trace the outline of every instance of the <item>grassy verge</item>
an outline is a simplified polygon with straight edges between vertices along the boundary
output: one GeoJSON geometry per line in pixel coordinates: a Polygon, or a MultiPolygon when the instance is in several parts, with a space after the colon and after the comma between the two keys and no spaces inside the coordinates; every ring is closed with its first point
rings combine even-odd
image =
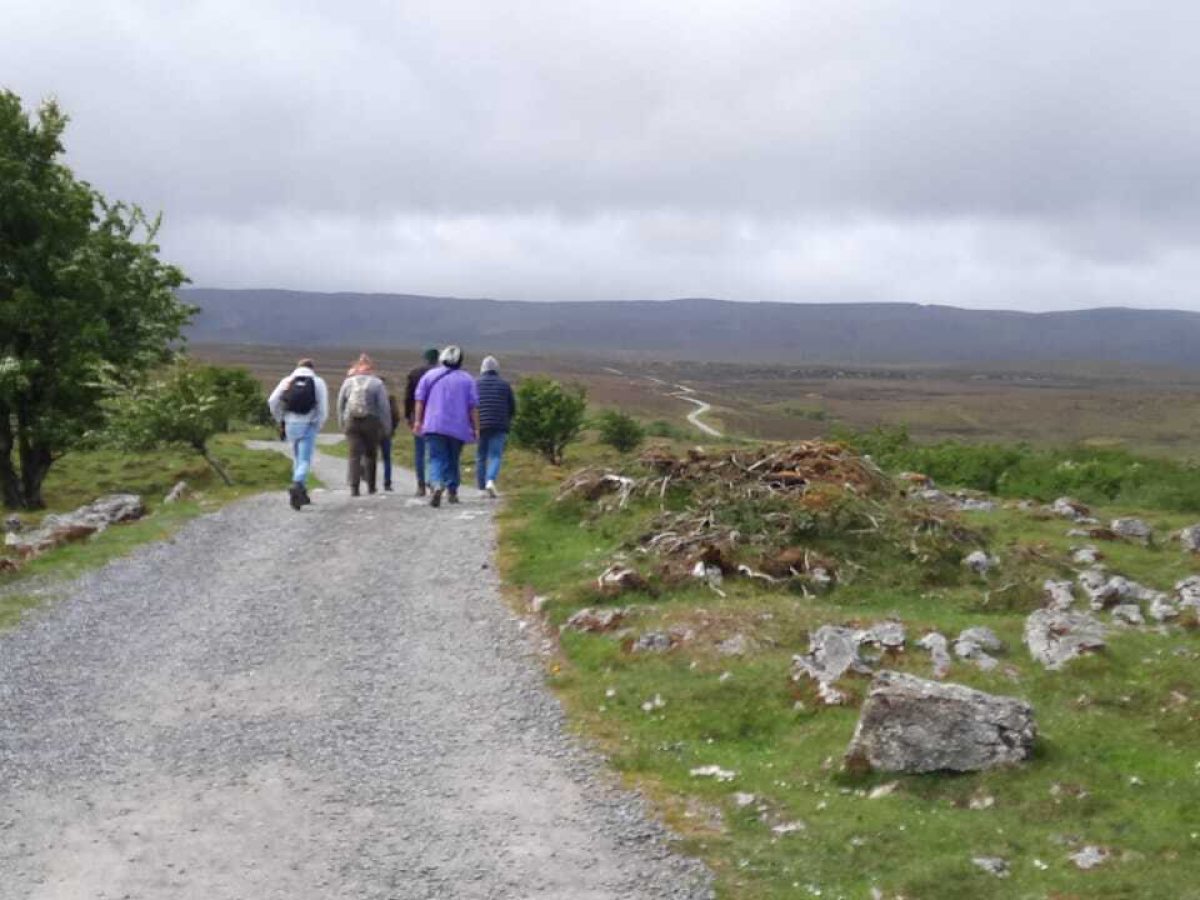
{"type": "MultiPolygon", "coordinates": [[[[1195,628],[1114,630],[1106,653],[1076,661],[1060,672],[1046,672],[1029,658],[1021,639],[1024,616],[1040,602],[1036,587],[1044,577],[1070,575],[1067,523],[1011,509],[954,517],[965,535],[1001,558],[1000,567],[987,578],[972,575],[950,550],[943,566],[919,562],[865,536],[817,529],[803,542],[841,562],[842,583],[830,593],[807,597],[788,587],[729,579],[721,597],[700,583],[651,581],[651,590],[607,600],[594,589],[594,579],[618,553],[646,573],[653,561],[630,550],[658,517],[695,499],[670,492],[606,514],[581,501],[554,501],[559,474],[516,450],[503,477],[510,494],[501,516],[503,572],[521,609],[531,592],[551,598],[544,613],[553,627],[584,606],[634,603],[638,609],[628,631],[602,635],[565,632],[549,675],[581,733],[598,742],[617,770],[652,797],[692,851],[713,866],[723,898],[843,897],[976,898],[1197,898],[1200,867],[1200,706],[1194,680],[1200,647],[1195,628]],[[989,625],[1008,645],[995,672],[957,660],[947,680],[1032,701],[1041,732],[1036,758],[1021,767],[963,776],[851,777],[839,765],[857,719],[857,699],[846,707],[824,707],[809,687],[789,680],[791,656],[808,650],[808,632],[822,624],[865,624],[898,616],[908,628],[909,648],[891,667],[929,677],[930,658],[913,643],[931,627],[951,637],[967,626],[989,625]],[[635,636],[675,628],[692,636],[665,654],[630,652],[635,636]],[[1078,870],[1067,856],[1088,843],[1110,849],[1110,859],[1092,871],[1078,870]],[[1002,880],[973,865],[975,856],[999,856],[1010,862],[1011,874],[1002,880]],[[737,773],[729,784],[693,777],[689,770],[712,764],[737,773]],[[717,644],[740,634],[749,652],[723,656],[717,644]]],[[[1200,565],[1163,540],[1152,547],[1103,543],[1110,569],[1164,591],[1200,565]]],[[[574,464],[601,464],[634,474],[632,464],[595,445],[577,450],[574,464]]],[[[1154,510],[1145,516],[1162,536],[1200,515],[1154,510]]],[[[717,516],[751,529],[754,510],[725,508],[717,516]]],[[[1143,511],[1126,505],[1098,510],[1102,518],[1143,511]]],[[[849,685],[860,698],[867,681],[849,685]]]]}
{"type": "Polygon", "coordinates": [[[33,595],[21,592],[22,584],[32,579],[68,579],[127,553],[145,543],[168,537],[187,521],[235,499],[265,490],[280,489],[287,484],[291,464],[280,455],[245,449],[245,434],[219,436],[212,444],[213,453],[235,481],[234,487],[226,487],[199,456],[183,449],[134,454],[110,450],[82,451],[64,456],[52,469],[44,486],[48,510],[20,516],[27,526],[35,526],[46,513],[70,511],[106,493],[129,492],[143,496],[149,513],[137,522],[114,526],[89,539],[57,548],[23,565],[17,572],[0,575],[0,628],[11,626],[36,602],[33,595]],[[187,500],[166,506],[161,500],[179,480],[187,481],[193,493],[187,500]]]}

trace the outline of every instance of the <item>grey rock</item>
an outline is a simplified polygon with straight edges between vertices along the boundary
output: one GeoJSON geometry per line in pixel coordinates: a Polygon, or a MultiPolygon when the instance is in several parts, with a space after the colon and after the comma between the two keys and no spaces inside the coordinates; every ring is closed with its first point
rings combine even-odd
{"type": "Polygon", "coordinates": [[[1200,575],[1192,575],[1176,583],[1175,589],[1180,607],[1193,609],[1200,613],[1200,575]]]}
{"type": "Polygon", "coordinates": [[[1069,609],[1074,603],[1073,586],[1071,582],[1048,579],[1043,583],[1043,594],[1048,608],[1062,611],[1069,609]]]}
{"type": "Polygon", "coordinates": [[[963,560],[963,564],[974,572],[979,575],[986,575],[990,570],[996,566],[998,562],[997,558],[988,554],[982,550],[976,550],[966,556],[963,560]]]}
{"type": "Polygon", "coordinates": [[[744,656],[751,648],[751,642],[744,634],[738,633],[718,643],[716,648],[718,653],[727,656],[744,656]]]}
{"type": "Polygon", "coordinates": [[[69,513],[46,516],[39,527],[31,531],[7,534],[4,542],[22,555],[31,556],[39,554],[67,542],[90,536],[104,530],[114,524],[135,520],[145,515],[146,509],[141,497],[133,494],[113,494],[103,496],[92,502],[69,513]]]}
{"type": "Polygon", "coordinates": [[[976,626],[964,630],[954,642],[954,653],[960,658],[974,662],[978,667],[986,671],[990,671],[998,666],[998,662],[988,651],[996,652],[1004,649],[1004,644],[991,629],[981,626],[976,626]]]}
{"type": "Polygon", "coordinates": [[[923,636],[917,643],[917,646],[928,651],[932,657],[933,673],[934,677],[939,679],[944,678],[949,671],[952,664],[952,659],[948,650],[948,642],[945,636],[937,632],[931,632],[923,636]]]}
{"type": "Polygon", "coordinates": [[[1088,870],[1096,867],[1107,861],[1110,855],[1107,849],[1093,845],[1088,845],[1075,852],[1068,855],[1068,859],[1078,868],[1082,870],[1088,870]]]}
{"type": "Polygon", "coordinates": [[[589,607],[577,611],[562,626],[562,630],[570,630],[596,633],[610,631],[621,625],[630,614],[631,609],[614,607],[604,608],[593,608],[589,607]]]}
{"type": "Polygon", "coordinates": [[[818,628],[810,637],[810,648],[808,654],[794,656],[792,679],[798,682],[802,676],[816,682],[822,697],[828,705],[836,705],[845,701],[845,696],[832,688],[833,684],[847,672],[869,674],[871,670],[859,654],[857,632],[845,627],[825,625],[818,628]]]}
{"type": "Polygon", "coordinates": [[[1058,497],[1051,505],[1050,509],[1053,513],[1062,517],[1070,519],[1074,521],[1090,515],[1090,509],[1084,504],[1069,497],[1058,497]]]}
{"type": "Polygon", "coordinates": [[[902,650],[906,641],[906,632],[902,622],[895,620],[886,620],[870,627],[856,632],[854,636],[859,645],[870,644],[884,650],[902,650]]]}
{"type": "Polygon", "coordinates": [[[1200,524],[1196,524],[1182,529],[1179,535],[1181,545],[1185,551],[1196,553],[1200,553],[1200,524]]]}
{"type": "Polygon", "coordinates": [[[1091,566],[1097,564],[1103,557],[1102,552],[1095,545],[1084,545],[1086,546],[1072,548],[1071,553],[1071,559],[1075,564],[1091,566]]]}
{"type": "Polygon", "coordinates": [[[1145,521],[1138,518],[1119,518],[1112,520],[1110,527],[1113,532],[1122,537],[1137,541],[1144,544],[1150,544],[1153,534],[1152,529],[1145,521]]]}
{"type": "Polygon", "coordinates": [[[1177,618],[1180,612],[1179,607],[1174,603],[1164,594],[1150,600],[1149,611],[1150,617],[1159,623],[1163,623],[1172,619],[1177,618]]]}
{"type": "Polygon", "coordinates": [[[887,670],[876,675],[845,757],[850,768],[903,773],[922,773],[940,771],[976,771],[1024,761],[1032,754],[1036,731],[1032,706],[1020,699],[989,694],[960,685],[935,682],[887,670]]]}
{"type": "Polygon", "coordinates": [[[660,631],[652,631],[643,634],[633,643],[631,650],[635,653],[655,653],[669,651],[673,645],[670,634],[660,631]]]}
{"type": "Polygon", "coordinates": [[[1004,878],[1008,877],[1010,873],[1010,868],[1009,864],[1005,859],[998,857],[981,857],[972,857],[972,863],[976,866],[984,871],[997,877],[1004,878]]]}
{"type": "Polygon", "coordinates": [[[1098,651],[1104,648],[1106,630],[1103,625],[1089,613],[1042,609],[1034,612],[1025,620],[1024,639],[1032,657],[1050,670],[1059,669],[1067,662],[1085,653],[1098,651]]]}
{"type": "Polygon", "coordinates": [[[1137,626],[1144,625],[1145,621],[1142,611],[1139,605],[1132,603],[1122,603],[1113,607],[1110,614],[1113,621],[1121,624],[1137,626]]]}
{"type": "Polygon", "coordinates": [[[22,521],[18,515],[14,514],[6,517],[4,521],[4,532],[10,534],[16,534],[21,532],[24,526],[22,521]]]}
{"type": "Polygon", "coordinates": [[[189,488],[186,481],[180,480],[174,486],[163,499],[163,504],[174,504],[184,499],[188,492],[189,488]]]}

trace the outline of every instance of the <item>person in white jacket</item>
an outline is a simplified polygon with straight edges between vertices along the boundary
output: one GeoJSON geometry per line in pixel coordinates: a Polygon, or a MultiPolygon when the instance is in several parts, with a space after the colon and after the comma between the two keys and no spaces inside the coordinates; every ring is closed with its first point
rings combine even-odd
{"type": "Polygon", "coordinates": [[[328,391],[325,381],[315,374],[313,360],[305,358],[299,361],[296,369],[288,376],[281,380],[269,397],[268,402],[272,416],[284,425],[286,438],[292,445],[294,462],[292,480],[288,493],[291,506],[296,510],[311,502],[306,487],[306,480],[311,466],[316,440],[328,416],[328,391]]]}

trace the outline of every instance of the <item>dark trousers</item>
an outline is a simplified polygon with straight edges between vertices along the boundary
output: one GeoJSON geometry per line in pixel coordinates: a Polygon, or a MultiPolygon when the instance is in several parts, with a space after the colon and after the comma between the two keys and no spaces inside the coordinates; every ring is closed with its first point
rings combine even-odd
{"type": "Polygon", "coordinates": [[[345,427],[345,434],[349,447],[348,474],[348,482],[353,490],[357,491],[361,480],[365,480],[369,490],[373,492],[376,487],[376,471],[378,451],[383,435],[382,424],[376,416],[349,419],[345,427]]]}

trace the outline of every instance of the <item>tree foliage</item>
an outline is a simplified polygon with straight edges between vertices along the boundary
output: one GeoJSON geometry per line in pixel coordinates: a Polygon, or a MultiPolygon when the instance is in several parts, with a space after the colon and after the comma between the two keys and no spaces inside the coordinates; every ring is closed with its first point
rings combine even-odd
{"type": "Polygon", "coordinates": [[[213,367],[198,367],[180,359],[160,377],[127,389],[108,400],[109,433],[118,444],[134,451],[154,449],[166,445],[185,445],[200,453],[227,485],[233,482],[208,450],[208,441],[215,435],[228,429],[239,401],[236,395],[222,393],[213,377],[213,367]]]}
{"type": "Polygon", "coordinates": [[[607,410],[598,417],[597,423],[601,442],[614,448],[622,453],[631,452],[642,444],[646,436],[646,429],[633,417],[617,410],[607,410]]]}
{"type": "Polygon", "coordinates": [[[0,90],[0,485],[6,506],[42,507],[41,485],[54,460],[102,421],[103,384],[107,376],[129,384],[163,360],[193,311],[178,301],[175,291],[186,279],[178,268],[159,262],[155,236],[160,222],[148,219],[137,207],[108,201],[61,162],[66,117],[51,100],[29,116],[14,93],[0,90]]]}
{"type": "Polygon", "coordinates": [[[525,379],[517,388],[517,414],[512,425],[512,435],[518,445],[537,451],[551,464],[561,464],[566,446],[578,438],[586,419],[586,390],[580,385],[565,386],[544,376],[525,379]]]}
{"type": "Polygon", "coordinates": [[[250,425],[269,425],[272,421],[263,388],[250,371],[242,367],[228,367],[208,365],[197,369],[198,376],[210,386],[212,392],[221,398],[226,417],[221,424],[220,432],[231,431],[235,423],[244,423],[250,425]]]}

